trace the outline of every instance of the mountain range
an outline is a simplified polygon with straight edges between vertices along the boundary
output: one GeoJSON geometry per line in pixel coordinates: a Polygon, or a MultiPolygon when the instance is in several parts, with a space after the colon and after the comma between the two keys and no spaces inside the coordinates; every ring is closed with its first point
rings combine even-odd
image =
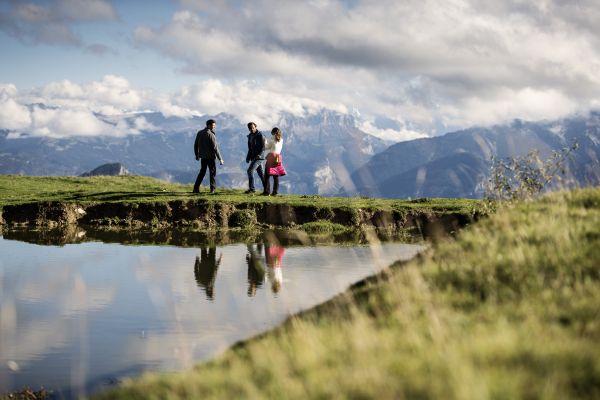
{"type": "MultiPolygon", "coordinates": [[[[568,163],[569,178],[580,185],[597,185],[600,181],[600,112],[553,121],[531,122],[516,120],[510,123],[488,127],[475,127],[438,136],[396,143],[380,139],[360,130],[354,116],[326,110],[302,117],[284,113],[276,124],[284,133],[283,158],[288,174],[281,182],[281,193],[361,195],[394,198],[437,197],[481,197],[489,170],[491,155],[501,158],[524,154],[535,148],[545,157],[575,142],[579,145],[568,163]]],[[[193,144],[197,130],[204,127],[206,118],[217,119],[217,139],[226,164],[218,169],[217,184],[222,187],[246,188],[247,184],[245,156],[247,148],[247,123],[227,114],[187,118],[167,117],[153,111],[115,117],[101,116],[106,122],[116,124],[119,117],[133,126],[136,119],[143,117],[147,123],[140,133],[117,137],[100,136],[88,137],[48,138],[0,130],[0,173],[32,175],[81,175],[104,164],[119,163],[132,174],[152,176],[174,182],[189,183],[195,181],[199,163],[194,159],[193,144]]],[[[270,127],[259,127],[265,136],[270,137],[270,127]]]]}
{"type": "MultiPolygon", "coordinates": [[[[165,117],[160,113],[135,113],[123,118],[132,127],[135,120],[143,116],[149,129],[142,132],[121,137],[96,136],[92,137],[73,136],[66,138],[54,138],[34,136],[25,134],[16,135],[6,130],[0,130],[0,174],[48,175],[80,175],[104,164],[121,163],[131,174],[152,176],[170,181],[184,183],[194,182],[200,164],[194,159],[193,146],[196,132],[204,127],[208,117],[217,120],[216,136],[225,162],[224,166],[218,167],[217,184],[222,187],[244,188],[248,185],[246,172],[247,124],[228,114],[187,118],[165,117]]],[[[329,195],[339,192],[343,182],[348,181],[351,173],[369,160],[371,156],[382,151],[392,143],[358,130],[354,117],[323,109],[320,113],[298,118],[290,114],[283,114],[278,123],[284,134],[284,148],[282,153],[288,174],[281,182],[280,192],[329,195]]],[[[99,116],[109,123],[117,124],[116,117],[99,116]]],[[[258,127],[268,139],[271,127],[258,127]]]]}
{"type": "Polygon", "coordinates": [[[592,112],[586,116],[578,116],[555,121],[531,122],[516,120],[509,124],[486,127],[476,127],[446,134],[442,136],[397,143],[377,154],[351,175],[352,187],[345,189],[345,194],[395,198],[420,197],[464,197],[477,198],[482,196],[491,164],[490,157],[503,158],[524,155],[533,149],[538,150],[541,158],[547,158],[555,151],[559,151],[575,143],[579,146],[566,161],[567,173],[566,180],[577,186],[596,185],[600,182],[600,112],[592,112]]]}

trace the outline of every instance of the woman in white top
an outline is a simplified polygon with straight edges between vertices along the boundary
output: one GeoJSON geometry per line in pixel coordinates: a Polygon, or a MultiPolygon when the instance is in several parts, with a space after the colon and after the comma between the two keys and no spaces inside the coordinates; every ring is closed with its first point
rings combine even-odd
{"type": "Polygon", "coordinates": [[[283,142],[282,137],[282,133],[280,129],[276,127],[271,130],[272,139],[267,141],[265,145],[265,150],[269,152],[266,157],[265,174],[265,182],[263,195],[269,195],[270,187],[270,177],[273,176],[273,190],[271,195],[275,197],[278,193],[279,181],[279,176],[284,176],[286,172],[283,166],[281,154],[283,142]]]}

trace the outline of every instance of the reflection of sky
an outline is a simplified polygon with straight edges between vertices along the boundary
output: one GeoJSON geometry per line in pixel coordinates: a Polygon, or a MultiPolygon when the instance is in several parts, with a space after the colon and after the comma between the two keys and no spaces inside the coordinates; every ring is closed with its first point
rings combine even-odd
{"type": "Polygon", "coordinates": [[[290,314],[322,302],[342,291],[349,285],[399,259],[411,258],[420,247],[395,243],[366,247],[294,247],[285,249],[281,271],[275,271],[264,262],[264,247],[260,255],[265,269],[264,280],[252,297],[248,292],[247,246],[243,243],[216,248],[215,258],[222,257],[214,283],[213,299],[208,298],[206,290],[195,281],[195,258],[201,254],[200,249],[152,246],[124,246],[115,244],[87,243],[61,247],[32,245],[0,238],[0,339],[0,392],[25,386],[55,388],[89,386],[112,377],[139,372],[144,369],[174,369],[188,367],[221,351],[236,341],[257,334],[279,323],[290,314]],[[271,290],[274,279],[282,280],[279,292],[271,290]]]}

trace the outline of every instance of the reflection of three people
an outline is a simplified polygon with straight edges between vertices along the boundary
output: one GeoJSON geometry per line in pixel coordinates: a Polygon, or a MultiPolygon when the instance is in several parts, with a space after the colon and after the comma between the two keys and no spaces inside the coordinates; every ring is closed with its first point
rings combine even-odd
{"type": "MultiPolygon", "coordinates": [[[[248,296],[251,297],[255,295],[258,288],[261,288],[266,279],[270,280],[272,293],[277,293],[280,291],[282,282],[282,260],[285,250],[282,246],[264,244],[264,261],[261,256],[263,249],[263,245],[259,243],[255,245],[248,243],[246,256],[247,270],[248,296]],[[266,262],[267,269],[265,270],[264,262],[266,262]]],[[[199,287],[203,288],[209,301],[214,299],[214,287],[218,268],[221,262],[222,254],[217,259],[215,247],[201,249],[200,257],[196,257],[194,268],[195,279],[199,287]]]]}

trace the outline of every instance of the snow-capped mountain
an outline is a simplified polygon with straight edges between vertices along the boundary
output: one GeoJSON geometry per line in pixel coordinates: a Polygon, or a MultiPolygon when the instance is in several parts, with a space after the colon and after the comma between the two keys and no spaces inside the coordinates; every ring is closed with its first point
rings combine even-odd
{"type": "MultiPolygon", "coordinates": [[[[0,131],[0,174],[49,175],[78,175],[107,163],[121,163],[133,174],[153,176],[176,182],[189,183],[194,181],[198,170],[198,162],[194,159],[193,146],[196,132],[204,127],[209,116],[188,118],[166,117],[159,113],[146,112],[119,116],[98,116],[108,123],[115,125],[124,123],[138,133],[117,137],[102,136],[84,137],[75,135],[68,138],[52,138],[15,134],[6,130],[0,131]]],[[[281,192],[315,194],[336,194],[353,171],[392,143],[377,138],[357,129],[354,117],[327,110],[323,110],[317,114],[301,117],[285,114],[277,124],[284,132],[284,148],[282,153],[288,174],[281,182],[281,192]]],[[[240,121],[230,114],[221,114],[211,117],[217,120],[217,139],[226,164],[218,169],[217,184],[223,187],[246,187],[247,183],[245,156],[247,149],[247,121],[240,121]]],[[[272,126],[258,128],[269,138],[272,126]]]]}

